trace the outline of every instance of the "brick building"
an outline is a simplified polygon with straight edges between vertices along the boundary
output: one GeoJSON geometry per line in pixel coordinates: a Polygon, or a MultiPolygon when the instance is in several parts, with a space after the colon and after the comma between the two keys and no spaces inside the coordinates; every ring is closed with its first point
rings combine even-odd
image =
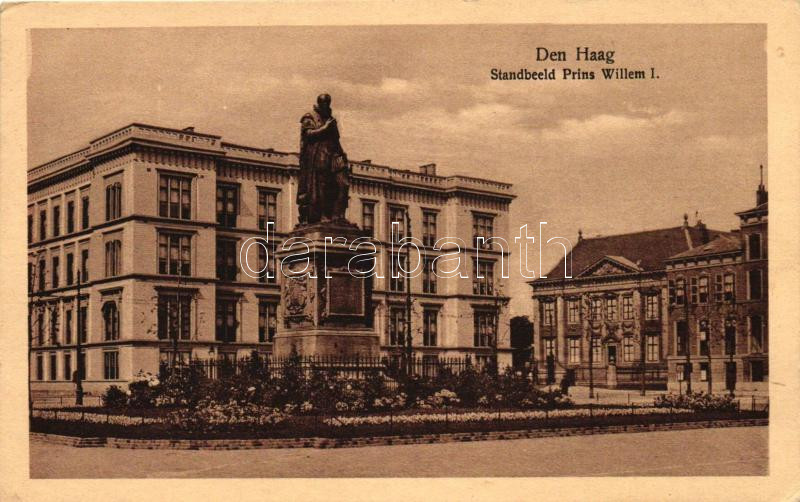
{"type": "MultiPolygon", "coordinates": [[[[276,267],[264,250],[278,247],[296,222],[297,154],[231,144],[216,135],[137,124],[132,124],[93,140],[85,148],[28,170],[28,227],[31,365],[33,391],[72,391],[71,374],[77,368],[76,337],[83,337],[86,391],[99,392],[110,384],[128,381],[138,370],[157,371],[161,362],[171,357],[172,339],[178,337],[178,357],[233,359],[255,350],[266,354],[281,323],[280,278],[252,277],[241,269],[242,258],[255,270],[276,267]],[[264,238],[269,221],[275,224],[266,246],[244,245],[251,238],[264,238]],[[76,294],[80,272],[81,295],[76,294]]],[[[405,221],[408,213],[413,236],[422,241],[424,272],[410,281],[413,295],[412,336],[415,354],[427,358],[470,355],[479,359],[489,357],[496,325],[508,326],[508,312],[497,299],[503,283],[497,266],[510,252],[495,245],[482,248],[477,259],[475,236],[508,238],[508,210],[513,197],[510,184],[463,176],[437,177],[434,164],[422,166],[418,173],[364,162],[354,162],[348,218],[370,232],[377,247],[380,277],[374,277],[374,326],[386,355],[398,350],[405,332],[405,281],[388,277],[391,222],[400,222],[401,236],[409,234],[405,221]],[[444,253],[459,258],[462,277],[438,278],[431,273],[431,260],[444,253]],[[433,245],[444,236],[456,238],[433,245]]],[[[510,362],[509,339],[501,335],[497,341],[501,363],[510,362]]]]}
{"type": "Polygon", "coordinates": [[[644,380],[646,387],[665,388],[667,384],[667,370],[669,319],[670,314],[665,259],[704,244],[725,233],[708,229],[701,223],[691,227],[685,216],[683,225],[669,228],[584,239],[581,234],[570,253],[543,277],[529,282],[533,296],[534,360],[540,382],[558,382],[564,376],[580,384],[589,384],[590,377],[597,386],[639,388],[644,380]]]}
{"type": "Polygon", "coordinates": [[[740,219],[740,229],[732,234],[721,235],[707,244],[698,246],[669,258],[666,262],[670,301],[669,312],[669,389],[673,391],[698,390],[706,392],[728,390],[767,391],[768,359],[767,219],[768,215],[767,192],[762,181],[756,193],[756,207],[737,213],[740,219]]]}

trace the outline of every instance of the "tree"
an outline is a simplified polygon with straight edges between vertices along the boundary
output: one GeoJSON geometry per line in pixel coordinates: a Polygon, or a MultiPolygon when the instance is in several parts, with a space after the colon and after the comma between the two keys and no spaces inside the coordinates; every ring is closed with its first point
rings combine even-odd
{"type": "Polygon", "coordinates": [[[531,361],[533,338],[533,324],[527,316],[515,316],[510,321],[510,342],[513,356],[513,367],[521,366],[526,361],[531,361]]]}

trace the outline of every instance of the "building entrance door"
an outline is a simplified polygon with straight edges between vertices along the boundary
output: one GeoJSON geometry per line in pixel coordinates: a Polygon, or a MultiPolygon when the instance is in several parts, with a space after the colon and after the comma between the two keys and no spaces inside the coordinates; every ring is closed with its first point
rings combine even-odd
{"type": "Polygon", "coordinates": [[[736,382],[736,362],[729,362],[731,361],[725,363],[726,372],[726,390],[732,392],[735,390],[736,382]]]}
{"type": "Polygon", "coordinates": [[[616,345],[608,345],[607,350],[608,361],[608,365],[616,365],[617,352],[616,348],[617,349],[616,345]]]}

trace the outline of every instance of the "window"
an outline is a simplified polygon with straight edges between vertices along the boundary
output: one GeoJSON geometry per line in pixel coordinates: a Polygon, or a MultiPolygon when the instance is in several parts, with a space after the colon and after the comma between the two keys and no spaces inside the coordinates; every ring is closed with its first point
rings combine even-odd
{"type": "Polygon", "coordinates": [[[698,280],[697,277],[692,277],[690,280],[690,296],[692,304],[698,304],[699,302],[698,280]]]}
{"type": "Polygon", "coordinates": [[[221,239],[217,241],[217,255],[216,259],[217,275],[217,279],[228,281],[236,281],[238,277],[238,269],[236,263],[236,241],[230,240],[223,240],[221,239]]]}
{"type": "Polygon", "coordinates": [[[762,298],[762,274],[760,269],[751,269],[748,273],[749,299],[754,300],[758,300],[762,298]]]}
{"type": "Polygon", "coordinates": [[[423,261],[423,292],[428,293],[437,293],[437,278],[434,258],[425,258],[423,261]]]}
{"type": "Polygon", "coordinates": [[[82,229],[87,229],[90,225],[90,218],[89,207],[90,209],[89,200],[89,196],[83,196],[81,200],[82,207],[81,210],[81,215],[82,229]]]}
{"type": "Polygon", "coordinates": [[[555,356],[555,338],[551,337],[544,339],[544,356],[546,357],[551,356],[555,356]]]}
{"type": "Polygon", "coordinates": [[[709,324],[707,320],[701,320],[698,324],[698,330],[700,355],[707,356],[709,355],[709,340],[710,342],[709,324]]]}
{"type": "Polygon", "coordinates": [[[119,377],[119,359],[117,351],[106,351],[103,353],[104,357],[104,380],[117,380],[119,377]]]}
{"type": "Polygon", "coordinates": [[[423,245],[432,247],[435,244],[437,236],[437,213],[432,211],[423,211],[423,245]]]}
{"type": "Polygon", "coordinates": [[[655,320],[659,318],[659,296],[656,294],[645,296],[645,320],[655,320]]]}
{"type": "Polygon", "coordinates": [[[73,313],[72,309],[66,309],[65,314],[64,323],[65,331],[64,342],[66,346],[72,344],[73,325],[73,313]]]}
{"type": "Polygon", "coordinates": [[[600,337],[596,336],[591,336],[591,342],[592,360],[593,364],[595,364],[602,361],[602,352],[601,341],[600,337]]]}
{"type": "Polygon", "coordinates": [[[182,219],[191,219],[191,179],[186,177],[162,174],[159,178],[159,215],[163,217],[182,219]]]}
{"type": "Polygon", "coordinates": [[[709,297],[709,280],[708,276],[701,276],[699,279],[699,288],[698,299],[700,304],[707,304],[709,297]]]}
{"type": "Polygon", "coordinates": [[[764,348],[763,331],[763,325],[762,316],[758,315],[751,315],[749,321],[750,325],[751,347],[751,352],[758,353],[762,353],[764,348]]]}
{"type": "Polygon", "coordinates": [[[555,316],[554,312],[555,308],[555,302],[551,301],[547,301],[542,303],[542,324],[546,326],[551,326],[554,324],[555,316]]]}
{"type": "Polygon", "coordinates": [[[494,271],[494,262],[483,260],[473,260],[473,295],[493,295],[494,271]]]}
{"type": "Polygon", "coordinates": [[[692,370],[692,363],[683,363],[681,364],[677,364],[676,367],[677,379],[682,382],[689,380],[692,370]]]}
{"type": "Polygon", "coordinates": [[[49,380],[57,380],[57,352],[49,352],[49,380]]]}
{"type": "Polygon", "coordinates": [[[78,312],[79,316],[78,329],[78,335],[82,344],[87,342],[87,330],[88,314],[86,306],[80,306],[78,312]]]}
{"type": "Polygon", "coordinates": [[[191,275],[191,236],[184,234],[159,233],[158,238],[159,251],[158,252],[158,270],[160,274],[178,275],[187,276],[191,275]]]}
{"type": "Polygon", "coordinates": [[[60,268],[60,258],[57,256],[53,256],[52,259],[51,276],[52,274],[51,281],[51,288],[59,288],[60,268]]]}
{"type": "Polygon", "coordinates": [[[269,343],[273,342],[277,327],[277,303],[261,300],[259,303],[259,320],[258,329],[259,343],[269,343]]]}
{"type": "Polygon", "coordinates": [[[609,297],[606,301],[607,318],[612,321],[617,320],[618,310],[618,299],[615,297],[609,297]]]}
{"type": "Polygon", "coordinates": [[[216,308],[216,340],[224,342],[235,342],[237,337],[238,320],[237,309],[237,301],[234,299],[217,299],[216,308]]]}
{"type": "Polygon", "coordinates": [[[258,265],[257,270],[262,271],[258,276],[258,281],[262,283],[276,284],[277,278],[275,271],[275,258],[274,247],[272,253],[268,253],[265,246],[269,244],[265,241],[260,241],[257,246],[258,260],[258,265]]]}
{"type": "Polygon", "coordinates": [[[646,342],[646,353],[647,361],[658,361],[659,357],[659,342],[658,335],[647,335],[646,342]]]}
{"type": "Polygon", "coordinates": [[[676,322],[676,355],[680,356],[687,355],[688,345],[688,326],[686,320],[680,320],[676,322]]]}
{"type": "Polygon", "coordinates": [[[622,312],[623,320],[631,320],[634,318],[633,301],[633,296],[623,296],[622,301],[622,312]]]}
{"type": "Polygon", "coordinates": [[[362,228],[368,236],[374,236],[375,218],[375,202],[362,201],[362,228]]]}
{"type": "Polygon", "coordinates": [[[164,340],[173,340],[179,335],[179,339],[184,340],[190,340],[191,324],[191,297],[189,294],[167,293],[162,293],[158,295],[158,338],[164,340]]]}
{"type": "Polygon", "coordinates": [[[751,361],[751,382],[761,382],[765,381],[765,377],[766,373],[765,368],[765,361],[759,360],[751,361]]]}
{"type": "Polygon", "coordinates": [[[392,242],[399,242],[404,238],[407,232],[406,219],[406,209],[402,207],[390,207],[389,212],[390,216],[389,221],[389,234],[392,242]],[[397,226],[393,224],[397,222],[397,226]]]}
{"type": "Polygon", "coordinates": [[[437,346],[438,342],[438,310],[432,309],[425,309],[423,312],[423,346],[437,346]]]}
{"type": "Polygon", "coordinates": [[[478,237],[482,237],[484,240],[481,245],[482,248],[487,249],[491,248],[491,244],[485,241],[493,237],[493,229],[494,217],[487,215],[473,214],[473,243],[474,247],[478,248],[478,237]]]}
{"type": "Polygon", "coordinates": [[[43,353],[36,353],[36,379],[40,381],[44,379],[44,368],[43,353]]]}
{"type": "Polygon", "coordinates": [[[46,262],[44,258],[39,260],[38,281],[38,289],[41,291],[46,289],[46,262]]]}
{"type": "Polygon", "coordinates": [[[44,344],[44,321],[44,310],[40,306],[37,310],[36,333],[36,344],[40,346],[44,344]]]}
{"type": "Polygon", "coordinates": [[[66,218],[67,224],[67,233],[73,233],[75,230],[75,204],[73,200],[68,201],[66,206],[67,210],[66,218]]]}
{"type": "Polygon", "coordinates": [[[85,380],[86,379],[88,372],[86,361],[86,351],[81,351],[79,355],[77,360],[78,364],[77,370],[79,371],[81,380],[85,380]]]}
{"type": "Polygon", "coordinates": [[[568,324],[578,324],[580,321],[580,309],[579,300],[568,300],[567,304],[568,324]]]}
{"type": "Polygon", "coordinates": [[[270,190],[259,190],[258,195],[258,223],[259,229],[264,230],[267,228],[267,222],[273,222],[273,228],[277,220],[277,192],[270,190]]]}
{"type": "Polygon", "coordinates": [[[723,294],[723,298],[725,302],[733,302],[735,298],[735,291],[734,274],[730,273],[724,274],[723,294]]]}
{"type": "Polygon", "coordinates": [[[708,375],[709,367],[708,363],[700,363],[700,381],[708,381],[708,375]]]}
{"type": "Polygon", "coordinates": [[[113,240],[105,243],[105,273],[106,277],[111,277],[119,275],[121,271],[121,240],[113,240]]]}
{"type": "Polygon", "coordinates": [[[494,341],[495,327],[495,317],[494,312],[488,311],[474,311],[474,346],[479,347],[491,347],[494,341]]]}
{"type": "Polygon", "coordinates": [[[74,281],[74,253],[66,253],[66,285],[72,285],[74,281]]]}
{"type": "Polygon", "coordinates": [[[748,235],[748,256],[750,260],[754,260],[761,259],[762,255],[761,242],[761,235],[756,233],[748,235]]]}
{"type": "Polygon", "coordinates": [[[33,239],[33,215],[28,213],[27,218],[27,241],[29,244],[32,243],[33,239]]]}
{"type": "Polygon", "coordinates": [[[601,319],[602,313],[602,298],[592,298],[590,306],[590,317],[592,321],[596,321],[601,319]]]}
{"type": "Polygon", "coordinates": [[[576,337],[572,337],[568,339],[568,359],[569,363],[579,363],[581,359],[580,348],[580,339],[576,337]]]}
{"type": "Polygon", "coordinates": [[[116,302],[110,301],[105,303],[102,310],[104,323],[104,340],[108,341],[119,340],[119,316],[116,302]]]}
{"type": "Polygon", "coordinates": [[[216,196],[217,224],[226,227],[235,227],[237,222],[238,208],[238,187],[233,185],[217,185],[216,196]]]}
{"type": "Polygon", "coordinates": [[[54,345],[58,343],[59,314],[58,305],[54,305],[50,307],[50,321],[49,325],[50,331],[50,335],[49,344],[54,345]]]}
{"type": "Polygon", "coordinates": [[[60,235],[61,225],[60,227],[61,220],[60,205],[53,205],[53,218],[52,222],[53,232],[53,236],[56,237],[60,235]]]}
{"type": "Polygon", "coordinates": [[[28,261],[27,266],[28,294],[32,293],[35,281],[35,268],[33,263],[29,262],[28,261]]]}
{"type": "Polygon", "coordinates": [[[106,186],[106,221],[117,219],[121,216],[122,186],[120,182],[116,182],[106,186]]]}
{"type": "Polygon", "coordinates": [[[89,279],[88,269],[89,255],[89,250],[84,248],[81,252],[81,271],[80,278],[83,282],[87,282],[89,279]]]}
{"type": "Polygon", "coordinates": [[[72,379],[72,361],[70,352],[63,352],[63,379],[68,381],[72,379]]]}
{"type": "Polygon", "coordinates": [[[628,362],[632,362],[634,359],[634,344],[632,336],[625,336],[623,339],[623,361],[628,362]]]}
{"type": "Polygon", "coordinates": [[[389,330],[389,345],[396,346],[400,346],[404,344],[406,330],[405,326],[406,316],[406,312],[404,308],[398,307],[393,307],[390,309],[389,330]]]}
{"type": "Polygon", "coordinates": [[[723,277],[720,273],[715,276],[715,281],[714,296],[715,302],[720,303],[723,299],[723,277]]]}
{"type": "Polygon", "coordinates": [[[406,278],[403,270],[408,269],[407,262],[405,254],[390,254],[391,259],[390,261],[389,290],[395,292],[404,292],[406,285],[406,278]]]}
{"type": "Polygon", "coordinates": [[[724,322],[725,350],[725,355],[736,355],[736,327],[734,321],[731,319],[726,319],[724,322]]]}
{"type": "Polygon", "coordinates": [[[47,212],[46,208],[41,208],[39,211],[40,220],[39,229],[39,240],[45,240],[47,236],[47,212]]]}
{"type": "Polygon", "coordinates": [[[686,305],[685,293],[686,295],[686,284],[684,278],[680,278],[675,281],[675,304],[681,306],[686,305]]]}

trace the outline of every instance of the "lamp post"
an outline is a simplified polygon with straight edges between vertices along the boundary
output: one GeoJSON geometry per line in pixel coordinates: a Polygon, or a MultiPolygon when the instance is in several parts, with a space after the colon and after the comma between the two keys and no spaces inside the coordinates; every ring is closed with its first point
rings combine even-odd
{"type": "Polygon", "coordinates": [[[82,338],[84,335],[84,326],[85,320],[82,315],[81,300],[81,270],[77,270],[77,280],[76,303],[77,307],[76,318],[78,328],[77,332],[76,349],[77,355],[75,379],[76,386],[75,390],[76,402],[78,406],[83,405],[83,391],[82,380],[85,369],[82,354],[82,338]]]}
{"type": "MultiPolygon", "coordinates": [[[[412,335],[411,318],[412,301],[411,290],[411,279],[410,275],[407,271],[403,271],[405,275],[406,305],[406,331],[405,342],[406,372],[407,376],[411,376],[413,369],[412,335]]],[[[409,212],[407,209],[405,213],[406,233],[410,244],[411,238],[411,222],[409,212]]],[[[406,267],[410,270],[410,246],[406,246],[406,267]]]]}

